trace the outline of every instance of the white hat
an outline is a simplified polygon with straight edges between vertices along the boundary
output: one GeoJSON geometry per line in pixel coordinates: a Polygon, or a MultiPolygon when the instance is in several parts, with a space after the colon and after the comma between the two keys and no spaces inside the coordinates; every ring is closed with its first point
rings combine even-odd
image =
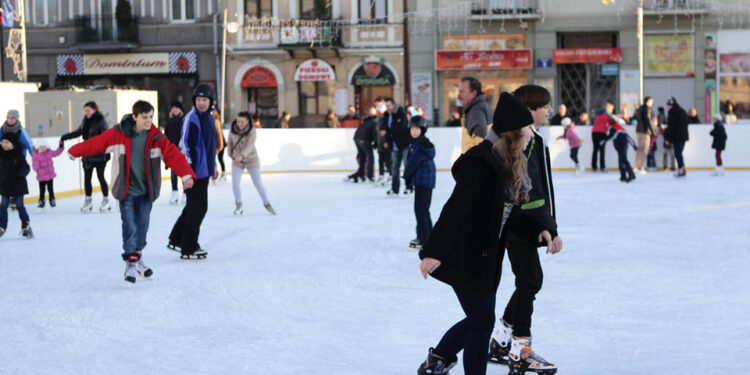
{"type": "Polygon", "coordinates": [[[716,113],[713,115],[713,119],[716,121],[722,121],[723,119],[722,115],[720,113],[716,113]]]}
{"type": "Polygon", "coordinates": [[[561,125],[564,126],[568,126],[572,124],[572,120],[570,118],[566,117],[561,120],[561,125]]]}
{"type": "Polygon", "coordinates": [[[34,142],[34,147],[38,148],[43,146],[49,149],[49,146],[46,141],[42,139],[39,139],[34,142]]]}

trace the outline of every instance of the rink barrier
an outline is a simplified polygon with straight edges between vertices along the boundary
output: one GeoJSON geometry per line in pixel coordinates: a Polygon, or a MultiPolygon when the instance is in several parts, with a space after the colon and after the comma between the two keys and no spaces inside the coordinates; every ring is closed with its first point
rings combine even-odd
{"type": "MultiPolygon", "coordinates": [[[[353,173],[357,167],[355,158],[356,152],[353,136],[356,129],[309,129],[256,129],[258,133],[256,146],[263,174],[294,173],[353,173]]],[[[714,150],[710,148],[712,137],[708,136],[713,125],[690,125],[690,140],[686,145],[684,155],[688,170],[714,170],[714,150]]],[[[451,165],[460,155],[460,139],[461,129],[456,127],[432,127],[427,134],[437,150],[435,161],[437,170],[441,172],[450,171],[451,165]]],[[[53,159],[57,175],[54,183],[57,197],[66,197],[83,194],[83,175],[79,160],[71,161],[66,152],[53,159]]],[[[743,140],[750,140],[750,125],[728,125],[726,129],[728,134],[727,149],[722,156],[726,170],[750,170],[750,148],[743,146],[743,140]]],[[[574,171],[574,165],[570,159],[567,141],[554,139],[563,133],[562,126],[542,127],[540,131],[548,141],[553,171],[574,171]]],[[[577,133],[583,140],[578,160],[589,170],[592,150],[591,127],[576,127],[577,133]]],[[[38,201],[38,185],[36,173],[32,171],[27,178],[30,193],[25,202],[32,203],[38,201]]],[[[617,157],[611,141],[605,151],[607,170],[616,171],[617,157]]],[[[657,164],[661,168],[662,144],[658,141],[657,164]]],[[[50,145],[56,145],[59,137],[42,138],[50,145]]],[[[628,126],[627,131],[635,139],[635,126],[628,126]]],[[[629,148],[629,160],[634,164],[635,152],[629,148]]],[[[105,175],[109,180],[111,163],[107,164],[105,175]]],[[[95,191],[100,191],[95,177],[92,182],[95,191]]],[[[169,180],[169,173],[162,169],[163,179],[169,180]]],[[[225,162],[231,166],[231,161],[225,152],[225,162]]],[[[75,141],[67,141],[66,148],[73,146],[75,141]]],[[[228,138],[228,130],[224,131],[228,138]]],[[[31,166],[30,156],[28,161],[31,166]]]]}

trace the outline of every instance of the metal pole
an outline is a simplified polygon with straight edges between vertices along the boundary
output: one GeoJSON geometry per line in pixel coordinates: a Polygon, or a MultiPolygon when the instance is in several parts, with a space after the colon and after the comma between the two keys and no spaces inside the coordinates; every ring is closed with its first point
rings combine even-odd
{"type": "Polygon", "coordinates": [[[22,63],[23,67],[22,72],[23,82],[27,82],[28,75],[27,60],[26,35],[26,30],[25,7],[25,1],[18,1],[18,5],[19,11],[21,17],[22,39],[22,63]]]}
{"type": "Polygon", "coordinates": [[[220,118],[222,128],[224,124],[225,112],[225,96],[226,88],[225,90],[226,68],[226,44],[227,32],[226,28],[227,22],[227,10],[225,7],[223,13],[222,36],[222,58],[221,81],[221,95],[220,118]]]}
{"type": "Polygon", "coordinates": [[[643,0],[640,0],[637,14],[638,20],[637,19],[638,27],[637,25],[638,47],[639,73],[639,103],[643,103],[644,93],[644,35],[643,18],[644,4],[643,0]]]}

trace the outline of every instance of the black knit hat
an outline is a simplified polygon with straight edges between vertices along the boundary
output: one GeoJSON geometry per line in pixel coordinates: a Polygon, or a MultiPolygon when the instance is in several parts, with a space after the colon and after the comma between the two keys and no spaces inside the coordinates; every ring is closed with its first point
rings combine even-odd
{"type": "Polygon", "coordinates": [[[7,131],[9,132],[4,132],[2,135],[1,140],[7,140],[14,144],[18,144],[19,142],[19,134],[16,132],[7,131]]]}
{"type": "Polygon", "coordinates": [[[427,121],[422,116],[416,115],[411,118],[409,123],[410,127],[419,127],[421,130],[423,136],[426,133],[427,129],[427,121]]]}
{"type": "Polygon", "coordinates": [[[500,96],[498,103],[495,110],[492,128],[493,131],[498,134],[502,132],[517,130],[534,123],[530,110],[521,101],[511,94],[507,92],[503,92],[500,96]]]}
{"type": "Polygon", "coordinates": [[[180,101],[173,101],[171,104],[170,108],[175,107],[179,108],[182,111],[184,111],[183,107],[183,103],[180,101]]]}
{"type": "Polygon", "coordinates": [[[677,100],[673,97],[669,98],[666,103],[669,106],[675,106],[673,105],[677,104],[677,100]]]}

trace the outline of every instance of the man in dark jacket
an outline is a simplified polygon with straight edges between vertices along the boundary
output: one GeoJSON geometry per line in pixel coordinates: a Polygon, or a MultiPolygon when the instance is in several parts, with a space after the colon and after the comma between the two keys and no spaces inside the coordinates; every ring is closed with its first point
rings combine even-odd
{"type": "Polygon", "coordinates": [[[672,144],[674,148],[675,159],[677,160],[678,170],[675,177],[684,177],[686,174],[686,170],[683,157],[683,151],[686,143],[689,139],[688,128],[689,122],[687,112],[679,105],[674,97],[667,101],[668,115],[668,126],[665,132],[665,140],[672,144]]]}
{"type": "MultiPolygon", "coordinates": [[[[526,241],[523,236],[511,230],[508,236],[507,252],[515,279],[516,288],[506,307],[498,328],[493,335],[490,352],[490,361],[507,363],[513,342],[531,338],[531,317],[533,310],[533,302],[542,285],[543,274],[537,247],[545,245],[543,243],[526,241]]],[[[528,84],[520,87],[514,92],[514,96],[527,106],[534,120],[535,134],[526,150],[528,175],[531,180],[531,189],[529,193],[529,201],[521,206],[521,210],[534,217],[548,228],[557,229],[554,198],[549,151],[537,129],[547,121],[550,109],[548,104],[551,98],[550,93],[542,86],[528,84]]],[[[528,357],[511,359],[520,366],[522,361],[529,365],[541,366],[551,370],[554,365],[531,353],[528,357]]],[[[563,242],[559,236],[554,236],[553,240],[560,248],[563,242]]]]}
{"type": "Polygon", "coordinates": [[[355,182],[359,181],[363,182],[367,181],[374,182],[374,148],[377,141],[377,113],[375,107],[369,107],[368,115],[355,131],[354,138],[358,153],[357,157],[359,165],[355,178],[355,182]]]}
{"type": "Polygon", "coordinates": [[[639,174],[645,174],[646,172],[643,164],[649,151],[651,137],[655,134],[651,124],[651,120],[654,116],[652,107],[653,103],[653,98],[649,96],[644,98],[644,102],[638,109],[635,114],[637,122],[636,130],[638,150],[636,154],[636,167],[635,172],[639,174]]]}
{"type": "Polygon", "coordinates": [[[493,111],[485,96],[482,92],[482,86],[480,81],[473,77],[463,77],[459,86],[458,97],[464,105],[464,126],[467,130],[468,134],[473,137],[478,137],[480,140],[485,138],[487,134],[487,126],[492,122],[493,111]]]}
{"type": "MultiPolygon", "coordinates": [[[[400,186],[399,180],[401,164],[406,158],[410,141],[407,118],[403,107],[398,107],[392,97],[385,100],[386,110],[380,125],[380,129],[386,131],[386,140],[384,147],[392,150],[392,154],[391,175],[392,175],[391,188],[387,193],[389,195],[398,195],[400,186]]],[[[407,188],[405,195],[409,192],[407,188]]]]}
{"type": "MultiPolygon", "coordinates": [[[[184,116],[182,102],[176,101],[171,104],[169,116],[166,125],[163,126],[164,132],[170,142],[179,148],[179,143],[181,136],[182,123],[184,116]]],[[[172,194],[169,203],[175,205],[179,203],[178,176],[172,170],[171,175],[171,184],[172,194]]],[[[168,168],[166,164],[164,168],[168,168]]]]}

